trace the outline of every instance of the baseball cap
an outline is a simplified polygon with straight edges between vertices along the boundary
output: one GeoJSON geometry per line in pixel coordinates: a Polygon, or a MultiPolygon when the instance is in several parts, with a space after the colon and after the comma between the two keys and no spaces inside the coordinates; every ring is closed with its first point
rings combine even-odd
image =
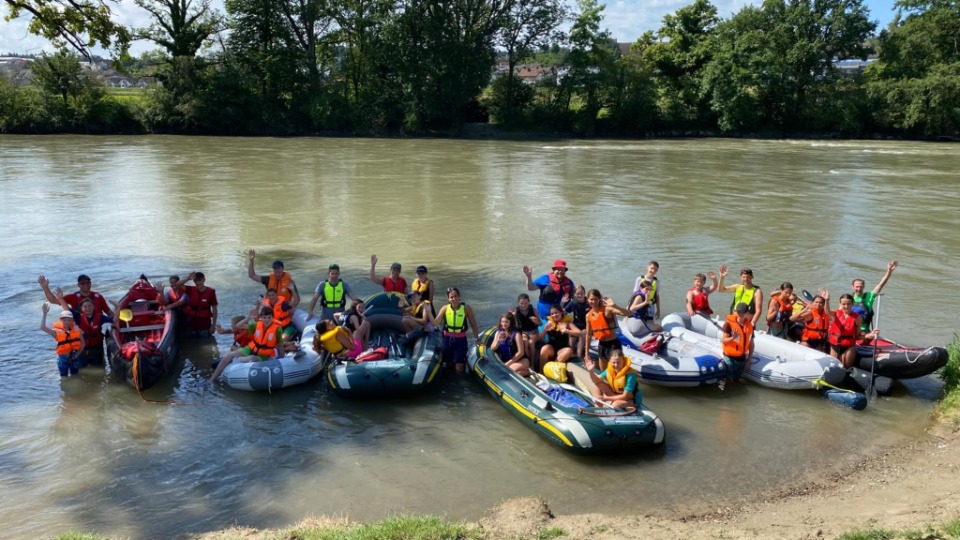
{"type": "Polygon", "coordinates": [[[62,310],[60,314],[60,318],[69,318],[73,319],[73,314],[68,310],[62,310]]]}
{"type": "Polygon", "coordinates": [[[282,268],[284,267],[284,263],[280,260],[275,260],[272,265],[273,268],[282,268]]]}
{"type": "Polygon", "coordinates": [[[402,270],[401,269],[401,264],[397,262],[393,262],[390,267],[392,271],[392,269],[402,270]]]}
{"type": "Polygon", "coordinates": [[[745,313],[749,311],[749,306],[745,303],[741,302],[736,305],[735,310],[736,313],[745,313]]]}
{"type": "Polygon", "coordinates": [[[428,271],[427,267],[424,265],[419,265],[416,269],[416,273],[427,273],[428,271]]]}
{"type": "Polygon", "coordinates": [[[553,264],[552,269],[562,269],[566,270],[568,269],[565,261],[560,259],[556,259],[553,264]]]}

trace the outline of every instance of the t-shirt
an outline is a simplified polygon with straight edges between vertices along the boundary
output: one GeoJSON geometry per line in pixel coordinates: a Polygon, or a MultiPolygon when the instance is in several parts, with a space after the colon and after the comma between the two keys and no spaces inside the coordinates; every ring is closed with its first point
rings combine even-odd
{"type": "Polygon", "coordinates": [[[874,311],[873,305],[877,296],[873,291],[868,291],[859,296],[853,295],[854,304],[862,304],[867,309],[867,313],[859,313],[859,310],[855,310],[863,317],[863,323],[860,328],[865,332],[869,332],[872,322],[872,315],[874,311]]]}
{"type": "MultiPolygon", "coordinates": [[[[93,302],[95,311],[97,309],[105,313],[109,313],[110,310],[106,300],[98,291],[91,291],[89,296],[93,302]]],[[[85,297],[81,295],[79,291],[65,295],[64,294],[64,299],[72,309],[78,309],[81,302],[85,297]]]]}
{"type": "MultiPolygon", "coordinates": [[[[551,287],[550,274],[543,274],[531,282],[539,289],[542,297],[544,289],[551,287]]],[[[537,306],[537,311],[541,320],[545,320],[549,315],[550,309],[553,304],[542,302],[538,297],[537,306]]],[[[569,283],[570,295],[572,296],[575,286],[572,280],[565,278],[565,283],[569,283]]],[[[556,303],[562,303],[563,291],[562,290],[557,294],[556,303]]]]}

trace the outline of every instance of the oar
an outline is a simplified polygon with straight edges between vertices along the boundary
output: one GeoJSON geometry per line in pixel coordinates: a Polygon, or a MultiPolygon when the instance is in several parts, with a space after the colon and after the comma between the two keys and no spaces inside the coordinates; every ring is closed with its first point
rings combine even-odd
{"type": "Polygon", "coordinates": [[[131,309],[125,309],[120,310],[118,315],[120,320],[126,323],[126,327],[129,328],[129,323],[133,318],[133,313],[131,309]]]}
{"type": "Polygon", "coordinates": [[[877,332],[874,338],[874,344],[873,353],[871,361],[871,377],[868,386],[868,392],[867,390],[868,399],[873,400],[877,398],[877,395],[874,384],[874,373],[879,340],[880,302],[882,294],[878,294],[876,297],[876,302],[877,302],[875,314],[875,328],[877,332]]]}
{"type": "Polygon", "coordinates": [[[814,298],[814,297],[809,291],[804,289],[801,294],[804,299],[808,302],[812,302],[814,298]]]}

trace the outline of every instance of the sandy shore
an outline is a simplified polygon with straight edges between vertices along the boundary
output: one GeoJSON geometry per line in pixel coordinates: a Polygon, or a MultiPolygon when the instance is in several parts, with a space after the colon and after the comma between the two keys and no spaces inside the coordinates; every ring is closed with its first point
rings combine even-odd
{"type": "Polygon", "coordinates": [[[960,517],[960,499],[956,496],[960,488],[960,432],[941,423],[930,429],[924,439],[904,445],[879,451],[874,455],[845,466],[844,470],[800,486],[792,486],[739,506],[721,505],[713,513],[669,518],[642,516],[614,516],[594,514],[552,516],[547,501],[526,498],[508,501],[488,511],[478,526],[494,538],[522,537],[535,538],[542,531],[553,529],[558,538],[610,540],[627,538],[662,539],[731,539],[774,538],[797,539],[832,538],[856,529],[922,530],[926,524],[938,524],[960,517]]]}
{"type": "MultiPolygon", "coordinates": [[[[651,540],[699,539],[829,539],[857,529],[922,530],[928,524],[937,525],[960,517],[960,430],[939,421],[919,441],[879,450],[873,455],[846,463],[839,470],[802,485],[781,487],[740,504],[721,504],[708,514],[656,517],[640,513],[634,516],[597,514],[553,515],[547,501],[536,498],[510,499],[487,511],[479,521],[468,526],[485,538],[500,539],[550,538],[596,540],[643,539],[651,540]]],[[[269,532],[249,529],[230,529],[200,536],[201,540],[232,538],[253,539],[272,536],[269,532]]],[[[302,525],[322,527],[345,524],[345,519],[307,519],[302,525]]]]}

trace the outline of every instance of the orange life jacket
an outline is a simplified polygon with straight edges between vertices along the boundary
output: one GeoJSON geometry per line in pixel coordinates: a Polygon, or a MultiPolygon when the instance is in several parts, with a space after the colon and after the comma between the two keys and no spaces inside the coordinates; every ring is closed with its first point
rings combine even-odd
{"type": "Polygon", "coordinates": [[[801,339],[803,341],[817,341],[822,340],[827,337],[829,321],[830,319],[829,314],[822,310],[811,310],[810,314],[811,318],[803,323],[805,324],[801,339]]]}
{"type": "Polygon", "coordinates": [[[69,331],[64,329],[62,322],[57,321],[53,324],[54,338],[57,343],[55,353],[58,355],[70,354],[71,352],[78,351],[82,348],[81,332],[79,328],[75,323],[69,331]]]}
{"type": "Polygon", "coordinates": [[[270,326],[265,328],[263,321],[258,321],[255,332],[250,347],[253,354],[273,358],[278,344],[278,335],[280,332],[280,326],[274,321],[270,326]]]}
{"type": "Polygon", "coordinates": [[[593,337],[601,341],[608,341],[616,338],[613,326],[607,318],[604,309],[602,308],[599,310],[591,310],[587,312],[586,317],[593,337]]]}
{"type": "Polygon", "coordinates": [[[829,325],[828,339],[830,344],[839,347],[849,347],[855,345],[857,338],[858,329],[856,324],[857,316],[854,314],[846,315],[841,309],[836,311],[835,315],[829,325]]]}
{"type": "Polygon", "coordinates": [[[769,320],[768,323],[783,323],[787,322],[792,314],[794,302],[784,298],[781,296],[773,296],[772,299],[777,303],[777,312],[772,319],[769,320]]]}
{"type": "Polygon", "coordinates": [[[725,355],[733,358],[745,356],[749,350],[754,328],[753,327],[752,320],[748,318],[746,322],[741,324],[736,314],[731,314],[726,317],[726,322],[730,325],[732,332],[739,335],[738,339],[723,344],[723,351],[725,355]]]}
{"type": "Polygon", "coordinates": [[[293,295],[291,288],[292,276],[287,272],[283,272],[282,276],[278,279],[275,274],[271,272],[267,286],[268,289],[276,289],[278,297],[291,302],[293,295]]]}
{"type": "MultiPolygon", "coordinates": [[[[289,326],[292,322],[293,309],[284,309],[284,300],[278,297],[276,304],[272,304],[268,299],[263,299],[263,306],[273,309],[274,313],[274,322],[282,328],[289,326]]],[[[287,303],[287,307],[289,307],[289,303],[287,303]]]]}

